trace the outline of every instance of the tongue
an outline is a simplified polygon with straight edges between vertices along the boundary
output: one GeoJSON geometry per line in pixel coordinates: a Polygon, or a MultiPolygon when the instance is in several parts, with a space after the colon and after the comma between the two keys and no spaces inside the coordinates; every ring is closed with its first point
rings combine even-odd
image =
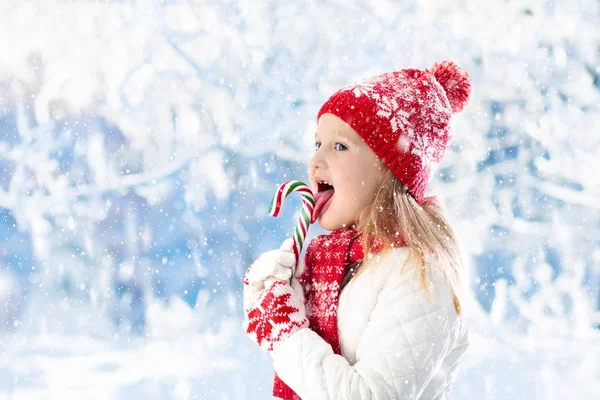
{"type": "Polygon", "coordinates": [[[319,192],[314,196],[315,204],[311,218],[311,223],[313,223],[319,218],[322,211],[323,207],[331,198],[334,194],[334,189],[330,189],[328,190],[319,192]]]}

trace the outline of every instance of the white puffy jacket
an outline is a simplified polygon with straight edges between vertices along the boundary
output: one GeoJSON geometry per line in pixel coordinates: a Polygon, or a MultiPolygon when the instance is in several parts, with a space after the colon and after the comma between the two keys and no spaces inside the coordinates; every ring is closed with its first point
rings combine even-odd
{"type": "Polygon", "coordinates": [[[419,279],[419,268],[411,261],[400,274],[400,270],[410,253],[406,247],[388,251],[375,265],[369,265],[364,272],[353,278],[342,291],[339,298],[337,319],[342,356],[335,354],[330,345],[308,327],[296,332],[281,344],[273,356],[275,370],[281,379],[304,400],[337,399],[446,399],[455,380],[460,359],[469,346],[468,333],[462,317],[457,316],[445,279],[440,271],[432,274],[429,289],[433,302],[427,299],[419,279]]]}

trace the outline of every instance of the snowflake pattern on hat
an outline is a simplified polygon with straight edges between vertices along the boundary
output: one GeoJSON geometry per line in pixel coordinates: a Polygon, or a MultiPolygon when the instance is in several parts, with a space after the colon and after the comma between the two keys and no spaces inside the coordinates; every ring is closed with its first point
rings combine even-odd
{"type": "MultiPolygon", "coordinates": [[[[404,131],[408,134],[410,152],[419,157],[423,167],[429,168],[432,173],[436,168],[439,160],[439,152],[435,152],[435,147],[430,145],[428,134],[433,133],[439,136],[444,133],[444,129],[434,129],[430,130],[422,129],[415,130],[410,125],[410,113],[407,108],[414,112],[417,107],[401,107],[405,104],[409,105],[423,93],[419,89],[419,83],[424,86],[429,86],[427,79],[419,81],[412,79],[403,84],[399,76],[406,78],[407,74],[402,71],[398,74],[382,74],[363,81],[359,84],[347,86],[340,91],[350,91],[357,97],[365,96],[375,101],[377,109],[376,114],[388,121],[392,132],[404,131]],[[387,93],[382,95],[379,93],[387,93]]],[[[423,102],[419,108],[421,117],[425,119],[429,115],[432,120],[440,121],[443,117],[434,112],[429,102],[423,102]]],[[[430,172],[430,178],[434,175],[430,172]]]]}

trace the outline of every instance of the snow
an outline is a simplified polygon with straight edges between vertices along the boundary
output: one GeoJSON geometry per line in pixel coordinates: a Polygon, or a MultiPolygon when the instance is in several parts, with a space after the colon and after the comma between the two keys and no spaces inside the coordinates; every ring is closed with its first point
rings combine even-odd
{"type": "MultiPolygon", "coordinates": [[[[405,67],[428,68],[436,61],[451,59],[473,77],[472,102],[453,119],[454,141],[433,177],[428,194],[437,194],[446,206],[469,263],[470,304],[466,306],[472,346],[464,359],[451,397],[455,399],[592,399],[600,390],[600,171],[597,160],[600,144],[596,126],[600,116],[600,5],[596,0],[554,1],[341,1],[256,2],[248,0],[207,2],[165,1],[38,1],[0,3],[0,184],[0,305],[0,399],[78,398],[159,399],[269,399],[273,375],[271,360],[242,333],[242,278],[247,266],[263,252],[275,248],[294,231],[301,198],[290,199],[277,219],[268,216],[268,205],[279,183],[290,179],[307,180],[306,167],[314,146],[315,115],[332,92],[373,75],[405,67]]],[[[313,225],[307,239],[325,231],[313,225]]]]}

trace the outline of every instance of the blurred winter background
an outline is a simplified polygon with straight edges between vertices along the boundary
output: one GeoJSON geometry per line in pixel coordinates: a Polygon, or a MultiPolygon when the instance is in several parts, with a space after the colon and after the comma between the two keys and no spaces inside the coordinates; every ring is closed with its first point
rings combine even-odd
{"type": "MultiPolygon", "coordinates": [[[[274,372],[270,360],[242,332],[241,280],[246,268],[260,253],[275,248],[293,229],[300,199],[289,199],[280,218],[268,217],[267,206],[278,184],[288,179],[306,180],[317,109],[335,89],[375,73],[407,67],[427,68],[436,60],[453,59],[471,74],[474,87],[472,103],[453,121],[457,136],[428,193],[440,195],[461,238],[469,267],[470,304],[467,309],[472,347],[463,361],[452,399],[593,399],[600,391],[600,133],[600,4],[599,0],[425,1],[410,0],[318,1],[157,1],[2,0],[0,7],[0,337],[0,399],[268,399],[274,372]]],[[[308,237],[325,232],[315,225],[308,237]]]]}

